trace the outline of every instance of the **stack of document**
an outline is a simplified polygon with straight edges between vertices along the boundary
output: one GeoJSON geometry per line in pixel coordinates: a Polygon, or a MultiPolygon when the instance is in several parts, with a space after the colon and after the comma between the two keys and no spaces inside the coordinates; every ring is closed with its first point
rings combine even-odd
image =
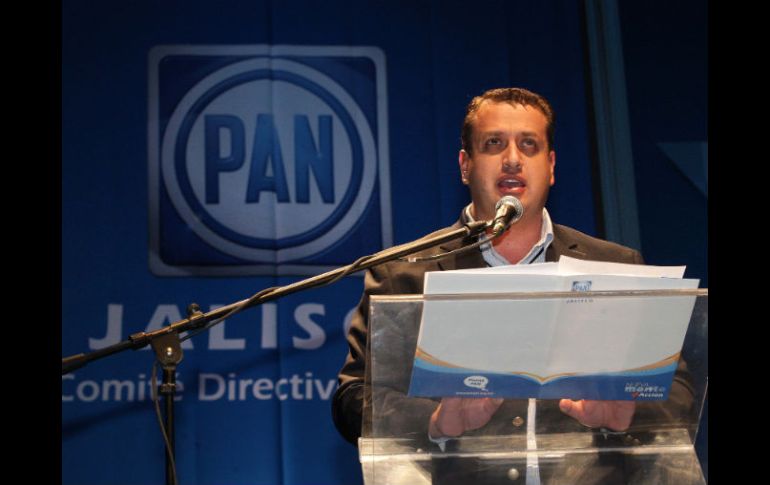
{"type": "Polygon", "coordinates": [[[692,292],[683,295],[673,291],[658,291],[651,295],[644,291],[696,289],[698,279],[683,279],[685,266],[668,267],[596,262],[563,257],[558,262],[427,273],[425,279],[425,300],[409,395],[428,397],[500,397],[515,398],[629,400],[663,400],[667,398],[695,301],[692,292]],[[595,294],[614,291],[638,292],[634,294],[595,294]],[[537,294],[559,292],[558,296],[537,294]]]}

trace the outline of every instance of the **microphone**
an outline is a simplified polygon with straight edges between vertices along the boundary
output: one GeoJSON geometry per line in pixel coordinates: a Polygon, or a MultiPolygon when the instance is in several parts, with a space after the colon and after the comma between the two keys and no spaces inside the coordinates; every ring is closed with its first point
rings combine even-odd
{"type": "Polygon", "coordinates": [[[509,195],[501,198],[497,203],[495,207],[496,212],[493,221],[493,233],[498,236],[507,226],[516,222],[522,217],[524,210],[522,203],[518,198],[509,195]]]}

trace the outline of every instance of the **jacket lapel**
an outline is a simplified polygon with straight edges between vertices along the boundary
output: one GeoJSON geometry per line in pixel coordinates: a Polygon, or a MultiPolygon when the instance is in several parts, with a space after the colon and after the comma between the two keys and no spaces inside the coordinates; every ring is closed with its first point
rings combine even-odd
{"type": "Polygon", "coordinates": [[[553,225],[554,239],[547,249],[546,254],[546,262],[557,262],[560,256],[564,255],[578,259],[587,259],[588,255],[580,246],[577,241],[575,241],[566,234],[559,225],[555,224],[553,225]]]}

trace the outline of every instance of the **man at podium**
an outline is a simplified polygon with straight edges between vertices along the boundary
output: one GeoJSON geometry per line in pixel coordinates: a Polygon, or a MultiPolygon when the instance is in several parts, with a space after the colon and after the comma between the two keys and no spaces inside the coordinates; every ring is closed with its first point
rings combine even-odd
{"type": "MultiPolygon", "coordinates": [[[[429,262],[393,262],[370,268],[365,277],[365,290],[352,322],[348,336],[349,354],[339,374],[339,386],[333,398],[333,416],[336,427],[344,438],[354,444],[361,435],[365,394],[364,383],[368,363],[367,342],[369,296],[386,294],[422,294],[425,272],[505,265],[557,261],[561,255],[582,259],[622,263],[643,264],[639,251],[590,236],[552,221],[545,206],[551,186],[555,183],[556,154],[554,148],[554,114],[549,102],[539,95],[522,88],[502,88],[490,90],[474,98],[468,105],[461,132],[462,148],[459,153],[460,180],[470,189],[471,203],[462,210],[458,222],[431,235],[459,228],[466,221],[493,219],[496,204],[502,197],[511,195],[519,199],[524,207],[523,216],[501,236],[477,249],[429,262]]],[[[599,428],[611,431],[627,431],[643,423],[646,408],[631,401],[574,401],[566,399],[554,401],[447,398],[440,400],[412,399],[402,408],[416,432],[424,435],[427,446],[443,450],[454,438],[496,427],[496,433],[526,433],[526,429],[546,430],[553,425],[565,430],[565,420],[577,428],[599,428]]],[[[669,404],[662,410],[658,405],[656,411],[672,414],[685,413],[693,399],[690,387],[677,375],[669,397],[669,404]]],[[[465,240],[452,242],[423,252],[421,256],[445,253],[473,242],[465,240]]]]}

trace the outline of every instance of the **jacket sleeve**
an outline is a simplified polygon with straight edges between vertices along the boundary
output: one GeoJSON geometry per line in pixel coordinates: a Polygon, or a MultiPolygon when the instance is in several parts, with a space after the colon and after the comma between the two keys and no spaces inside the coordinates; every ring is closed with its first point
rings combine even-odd
{"type": "Polygon", "coordinates": [[[341,370],[338,375],[338,387],[332,399],[332,414],[334,423],[337,429],[346,440],[354,444],[361,435],[363,408],[368,326],[369,299],[371,295],[387,293],[389,289],[388,280],[385,276],[387,269],[380,267],[374,267],[366,272],[364,283],[365,287],[364,292],[351,321],[351,325],[347,337],[349,352],[341,370]]]}
{"type": "Polygon", "coordinates": [[[338,386],[332,401],[332,412],[335,425],[342,436],[352,444],[356,444],[359,436],[372,436],[372,411],[376,412],[377,433],[399,438],[410,439],[418,446],[431,446],[428,436],[428,420],[438,404],[435,400],[407,397],[407,385],[402,377],[411,373],[412,360],[403,358],[406,354],[413,356],[418,327],[413,315],[407,316],[386,332],[378,332],[379,345],[389,350],[379,357],[379,365],[390,370],[386,375],[379,375],[374,397],[372,393],[371,379],[371,346],[369,341],[373,338],[369,324],[370,297],[374,295],[391,294],[422,294],[422,278],[426,269],[433,269],[428,265],[417,269],[412,265],[390,263],[371,268],[366,274],[364,294],[353,316],[348,336],[349,352],[344,364],[338,375],[338,386]]]}

